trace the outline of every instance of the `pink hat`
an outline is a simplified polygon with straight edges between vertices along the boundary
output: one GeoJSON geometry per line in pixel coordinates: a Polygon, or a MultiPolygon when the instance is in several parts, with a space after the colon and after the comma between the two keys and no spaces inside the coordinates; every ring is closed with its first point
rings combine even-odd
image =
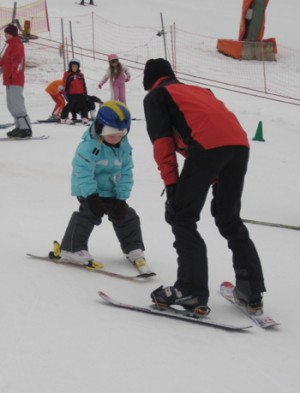
{"type": "Polygon", "coordinates": [[[118,60],[119,58],[117,54],[112,54],[108,55],[108,60],[109,62],[113,60],[118,60]]]}

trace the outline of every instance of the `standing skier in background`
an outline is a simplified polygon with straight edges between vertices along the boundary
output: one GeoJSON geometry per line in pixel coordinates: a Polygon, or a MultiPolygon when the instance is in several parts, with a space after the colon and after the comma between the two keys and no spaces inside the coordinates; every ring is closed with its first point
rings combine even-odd
{"type": "Polygon", "coordinates": [[[151,59],[145,64],[143,84],[145,90],[149,91],[144,100],[144,108],[148,133],[154,148],[154,157],[158,165],[162,179],[166,187],[167,196],[165,214],[166,221],[171,225],[175,240],[174,246],[178,255],[178,267],[177,280],[173,286],[159,288],[151,293],[152,301],[164,305],[177,304],[205,316],[210,311],[207,305],[209,296],[207,251],[205,243],[197,230],[197,226],[209,189],[213,184],[213,198],[211,209],[217,226],[222,236],[226,238],[233,255],[233,264],[236,279],[235,296],[237,301],[244,304],[250,312],[262,312],[262,293],[266,290],[259,256],[240,215],[242,193],[249,155],[249,145],[246,133],[232,112],[207,89],[181,83],[177,80],[169,62],[163,59],[151,59]],[[186,158],[179,174],[176,152],[181,154],[186,158]]]}
{"type": "Polygon", "coordinates": [[[111,99],[120,101],[126,104],[126,94],[125,83],[129,81],[131,77],[130,72],[128,67],[124,65],[119,61],[119,57],[115,54],[108,55],[109,67],[107,71],[98,86],[101,89],[104,84],[109,80],[110,81],[111,95],[111,99]]]}
{"type": "Polygon", "coordinates": [[[18,36],[18,28],[12,24],[8,24],[4,31],[7,44],[7,47],[2,58],[0,58],[0,67],[2,68],[3,76],[3,83],[6,87],[6,94],[7,108],[13,117],[14,118],[15,128],[7,133],[7,136],[11,138],[27,138],[32,136],[31,122],[26,110],[23,93],[25,81],[25,57],[24,46],[18,36]]]}

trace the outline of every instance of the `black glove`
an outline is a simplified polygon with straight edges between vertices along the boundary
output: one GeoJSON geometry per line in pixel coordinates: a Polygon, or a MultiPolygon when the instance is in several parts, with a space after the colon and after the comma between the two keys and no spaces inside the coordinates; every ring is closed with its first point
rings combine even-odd
{"type": "Polygon", "coordinates": [[[118,219],[118,220],[122,219],[126,216],[128,209],[129,206],[127,204],[125,200],[123,200],[115,199],[115,202],[113,207],[112,216],[114,219],[118,219]]]}
{"type": "Polygon", "coordinates": [[[120,219],[124,218],[127,213],[128,207],[128,206],[125,200],[120,200],[113,197],[102,197],[103,204],[105,208],[105,213],[109,215],[111,218],[116,219],[120,219]]]}
{"type": "Polygon", "coordinates": [[[216,182],[214,185],[213,183],[212,189],[212,193],[213,197],[211,201],[211,215],[214,217],[216,217],[217,212],[216,203],[217,184],[216,182]]]}
{"type": "Polygon", "coordinates": [[[175,213],[175,205],[174,200],[175,202],[175,197],[177,186],[177,184],[172,184],[167,186],[166,187],[166,191],[167,199],[165,203],[165,219],[167,223],[171,224],[173,217],[174,219],[175,213]]]}
{"type": "Polygon", "coordinates": [[[86,199],[88,206],[92,213],[97,217],[103,217],[103,216],[105,213],[105,209],[103,205],[102,201],[98,194],[91,194],[93,195],[89,195],[86,199]]]}

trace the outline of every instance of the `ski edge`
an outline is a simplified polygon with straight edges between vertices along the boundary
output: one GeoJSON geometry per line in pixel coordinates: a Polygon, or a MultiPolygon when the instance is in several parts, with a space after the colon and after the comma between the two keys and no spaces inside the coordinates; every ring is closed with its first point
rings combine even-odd
{"type": "MultiPolygon", "coordinates": [[[[91,271],[93,271],[112,277],[128,280],[139,282],[143,282],[144,281],[148,278],[152,276],[152,275],[141,274],[133,275],[127,275],[110,271],[109,270],[101,269],[87,269],[86,267],[86,270],[91,271]]],[[[85,266],[72,263],[68,263],[63,261],[52,259],[46,256],[40,256],[30,253],[26,253],[26,257],[27,256],[33,259],[43,260],[53,262],[58,264],[69,265],[80,268],[85,268],[85,266]]]]}
{"type": "Polygon", "coordinates": [[[220,293],[223,298],[231,303],[232,305],[246,316],[252,320],[256,325],[264,329],[268,329],[273,328],[280,325],[280,323],[279,323],[274,320],[269,316],[263,313],[262,315],[257,315],[248,313],[246,309],[233,301],[235,300],[231,297],[226,296],[223,289],[225,287],[225,283],[227,288],[234,288],[234,284],[228,281],[225,281],[221,283],[220,288],[220,293]]]}
{"type": "Polygon", "coordinates": [[[151,308],[151,306],[145,307],[136,306],[129,304],[123,303],[117,300],[112,298],[103,291],[98,291],[98,296],[108,304],[116,307],[125,309],[133,311],[141,312],[154,315],[183,321],[197,324],[205,325],[229,331],[237,331],[242,332],[254,326],[248,325],[239,326],[222,323],[215,322],[206,317],[200,318],[202,317],[195,318],[182,314],[176,309],[177,313],[166,312],[167,308],[165,311],[151,308]]]}
{"type": "Polygon", "coordinates": [[[21,138],[14,138],[4,137],[0,137],[0,141],[21,141],[38,140],[46,140],[50,138],[50,136],[42,135],[43,136],[35,137],[21,138]]]}

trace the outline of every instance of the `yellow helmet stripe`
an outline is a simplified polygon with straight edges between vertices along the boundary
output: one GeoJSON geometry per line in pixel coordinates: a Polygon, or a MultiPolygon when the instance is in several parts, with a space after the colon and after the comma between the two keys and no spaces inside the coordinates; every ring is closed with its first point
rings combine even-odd
{"type": "Polygon", "coordinates": [[[116,113],[122,122],[125,118],[125,116],[123,112],[120,107],[121,106],[125,107],[125,105],[120,102],[118,102],[111,100],[112,101],[108,101],[103,105],[109,107],[111,109],[116,112],[116,113]]]}

